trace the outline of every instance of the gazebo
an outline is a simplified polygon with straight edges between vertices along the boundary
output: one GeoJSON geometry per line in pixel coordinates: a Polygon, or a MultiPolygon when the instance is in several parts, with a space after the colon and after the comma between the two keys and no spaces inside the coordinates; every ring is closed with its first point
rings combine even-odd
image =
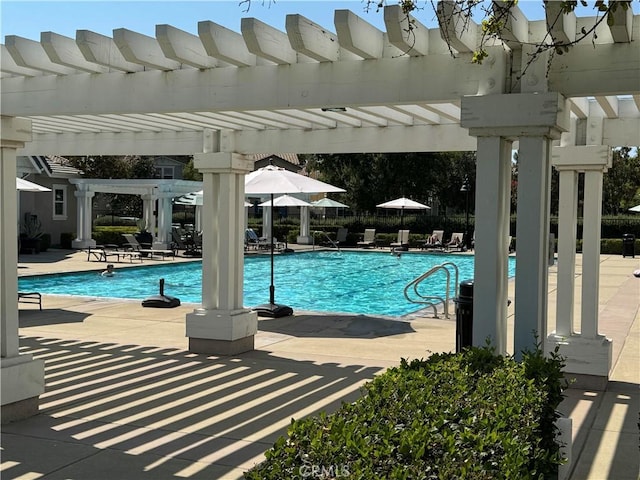
{"type": "MultiPolygon", "coordinates": [[[[441,2],[439,11],[445,23],[444,31],[427,28],[392,4],[384,8],[385,32],[348,10],[336,10],[334,27],[320,26],[298,14],[287,15],[285,32],[252,18],[242,18],[240,34],[206,19],[187,32],[168,25],[157,25],[154,38],[123,28],[115,28],[111,37],[79,29],[74,39],[44,31],[39,42],[8,34],[3,45],[0,85],[1,124],[0,203],[4,220],[0,228],[0,269],[2,340],[2,406],[18,412],[37,411],[37,399],[44,387],[43,362],[19,353],[15,244],[8,240],[16,238],[15,183],[16,155],[195,155],[195,165],[203,174],[203,301],[185,320],[190,349],[195,352],[234,354],[253,349],[257,315],[243,307],[244,176],[254,167],[249,155],[268,152],[309,153],[477,151],[474,326],[473,343],[480,346],[489,337],[498,352],[519,352],[543,339],[548,350],[558,345],[567,358],[567,372],[606,382],[611,362],[611,342],[598,329],[598,313],[601,188],[612,147],[640,145],[640,16],[618,8],[613,25],[599,24],[595,41],[576,45],[550,63],[548,53],[531,56],[547,33],[547,21],[530,21],[515,7],[505,36],[488,49],[489,56],[480,66],[470,62],[480,27],[456,10],[453,2],[441,2]],[[518,217],[527,219],[517,223],[518,257],[514,343],[507,344],[507,246],[512,149],[517,145],[519,157],[518,217]],[[547,331],[547,264],[549,244],[549,181],[552,165],[560,172],[560,204],[558,262],[558,320],[552,333],[547,331]],[[582,303],[580,326],[575,332],[573,306],[578,174],[585,176],[582,303]]],[[[572,40],[585,24],[592,25],[595,19],[564,15],[561,22],[553,21],[559,2],[547,2],[547,13],[554,37],[572,40]]]]}

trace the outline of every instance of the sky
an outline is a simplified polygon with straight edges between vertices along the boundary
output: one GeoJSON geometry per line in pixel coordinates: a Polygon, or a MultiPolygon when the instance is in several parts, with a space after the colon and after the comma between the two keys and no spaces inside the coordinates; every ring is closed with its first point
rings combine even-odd
{"type": "MultiPolygon", "coordinates": [[[[196,35],[198,21],[209,20],[238,32],[240,28],[240,19],[244,17],[254,17],[284,32],[286,14],[300,14],[335,33],[333,14],[337,9],[347,9],[384,31],[383,12],[365,11],[365,2],[360,0],[325,1],[311,0],[251,0],[248,12],[246,3],[241,5],[239,1],[213,0],[185,1],[167,0],[117,1],[81,0],[70,1],[0,0],[0,32],[2,44],[6,35],[15,35],[39,41],[41,32],[51,31],[75,39],[76,30],[89,30],[111,37],[113,29],[126,28],[150,36],[155,36],[155,24],[168,24],[196,35]]],[[[531,21],[543,18],[543,0],[520,0],[520,7],[531,21]]],[[[413,15],[428,27],[435,28],[434,13],[429,0],[418,3],[425,8],[413,15]]],[[[591,7],[578,15],[594,15],[591,7]]],[[[638,10],[638,2],[634,2],[634,11],[638,10]]],[[[389,0],[390,4],[397,1],[389,0]]]]}

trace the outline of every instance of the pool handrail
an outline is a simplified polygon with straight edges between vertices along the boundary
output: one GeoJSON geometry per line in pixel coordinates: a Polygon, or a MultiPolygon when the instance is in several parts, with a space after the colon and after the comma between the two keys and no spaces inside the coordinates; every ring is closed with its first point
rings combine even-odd
{"type": "Polygon", "coordinates": [[[438,318],[436,305],[442,303],[444,308],[445,318],[449,319],[449,311],[448,307],[451,299],[450,294],[450,289],[451,273],[450,268],[452,268],[455,274],[454,298],[458,296],[459,271],[457,265],[451,262],[447,262],[433,267],[407,284],[404,289],[404,296],[409,302],[421,304],[434,309],[434,318],[438,318]],[[444,271],[446,276],[446,289],[445,298],[429,295],[424,295],[418,292],[418,287],[421,282],[439,271],[444,271]],[[408,292],[411,287],[418,299],[411,297],[408,292]]]}
{"type": "Polygon", "coordinates": [[[339,245],[324,231],[313,231],[312,234],[313,243],[312,246],[312,250],[315,250],[315,238],[316,234],[321,234],[325,236],[329,243],[330,243],[339,251],[341,251],[339,245]]]}

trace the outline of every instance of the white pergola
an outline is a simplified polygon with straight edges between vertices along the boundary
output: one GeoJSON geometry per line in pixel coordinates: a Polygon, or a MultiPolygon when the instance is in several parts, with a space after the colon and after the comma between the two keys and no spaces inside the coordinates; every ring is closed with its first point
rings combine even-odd
{"type": "Polygon", "coordinates": [[[75,196],[78,200],[76,236],[72,243],[72,248],[80,248],[95,247],[96,243],[92,236],[92,200],[95,194],[101,192],[106,193],[136,195],[140,196],[143,202],[143,218],[148,230],[154,237],[154,248],[166,249],[171,241],[172,213],[172,200],[201,188],[201,182],[169,179],[91,179],[80,178],[68,180],[76,186],[75,196]]]}
{"type": "MultiPolygon", "coordinates": [[[[640,145],[640,17],[619,7],[614,26],[599,25],[595,44],[585,41],[549,62],[548,52],[530,57],[547,33],[546,21],[530,21],[516,8],[506,35],[489,48],[490,57],[480,66],[470,62],[480,34],[479,26],[462,18],[451,2],[438,4],[447,31],[426,28],[415,19],[406,19],[397,5],[384,7],[385,32],[348,10],[336,10],[333,28],[318,25],[300,15],[287,15],[285,33],[252,18],[242,18],[240,34],[208,20],[199,22],[195,33],[157,24],[155,39],[120,27],[110,37],[79,29],[75,39],[44,31],[39,42],[7,34],[0,56],[2,135],[0,170],[1,215],[0,260],[2,408],[36,405],[44,384],[42,362],[18,353],[15,191],[16,155],[118,155],[195,154],[196,167],[203,173],[203,305],[187,316],[186,331],[192,351],[233,355],[253,348],[257,316],[242,306],[244,177],[253,167],[246,155],[265,152],[306,153],[477,151],[475,292],[473,341],[477,346],[490,337],[498,352],[518,352],[537,343],[532,331],[568,356],[567,371],[607,379],[611,360],[611,343],[598,329],[598,265],[602,177],[610,163],[610,147],[640,145]],[[549,181],[552,162],[561,172],[561,201],[558,262],[558,310],[555,332],[547,332],[547,269],[549,222],[549,181]],[[512,147],[519,145],[518,219],[518,255],[514,345],[507,345],[507,246],[512,147]],[[585,174],[584,225],[582,307],[578,331],[574,331],[574,269],[577,210],[577,179],[580,172],[585,174]],[[445,37],[457,54],[452,59],[445,37]],[[408,36],[408,21],[416,22],[408,36]]],[[[553,38],[569,40],[595,20],[569,14],[554,25],[553,38]]],[[[559,2],[548,2],[547,13],[551,19],[559,2]]]]}

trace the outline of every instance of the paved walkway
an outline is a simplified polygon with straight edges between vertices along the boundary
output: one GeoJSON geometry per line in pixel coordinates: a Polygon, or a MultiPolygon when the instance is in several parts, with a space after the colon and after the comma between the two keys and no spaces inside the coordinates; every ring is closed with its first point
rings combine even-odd
{"type": "MultiPolygon", "coordinates": [[[[2,479],[162,479],[178,478],[236,479],[259,460],[276,439],[285,433],[291,419],[337,408],[342,401],[351,401],[359,396],[359,386],[389,366],[397,365],[400,358],[425,358],[430,351],[452,351],[455,347],[455,321],[418,316],[407,321],[358,316],[320,315],[297,311],[292,318],[260,319],[255,351],[233,357],[217,357],[188,353],[183,321],[194,306],[186,304],[174,309],[145,309],[136,301],[113,302],[99,299],[44,296],[42,313],[36,305],[20,304],[21,349],[45,360],[47,390],[41,397],[41,413],[33,418],[2,426],[2,479]]],[[[605,392],[570,389],[561,410],[573,418],[575,466],[571,480],[638,480],[638,434],[640,342],[639,328],[640,280],[631,275],[640,265],[640,259],[605,255],[601,257],[600,331],[614,340],[614,359],[609,386],[605,392]]],[[[104,264],[88,261],[82,252],[55,251],[19,257],[18,275],[104,268],[104,264]]],[[[555,267],[549,268],[550,320],[555,317],[555,267]]]]}

